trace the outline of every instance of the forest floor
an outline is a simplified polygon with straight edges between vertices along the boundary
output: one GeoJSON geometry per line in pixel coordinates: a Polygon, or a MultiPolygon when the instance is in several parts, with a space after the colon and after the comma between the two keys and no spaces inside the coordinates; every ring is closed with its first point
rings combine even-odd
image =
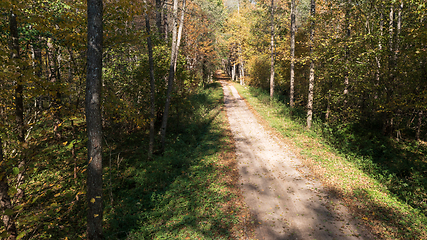
{"type": "Polygon", "coordinates": [[[251,220],[255,225],[255,234],[257,239],[370,239],[374,238],[365,228],[363,223],[354,218],[338,198],[324,188],[320,182],[314,179],[308,168],[304,167],[299,159],[280,138],[276,137],[259,123],[261,119],[255,115],[247,103],[239,94],[234,86],[225,80],[225,76],[221,76],[225,100],[225,106],[233,135],[235,140],[238,166],[240,175],[240,185],[243,192],[244,198],[251,211],[251,220]]]}

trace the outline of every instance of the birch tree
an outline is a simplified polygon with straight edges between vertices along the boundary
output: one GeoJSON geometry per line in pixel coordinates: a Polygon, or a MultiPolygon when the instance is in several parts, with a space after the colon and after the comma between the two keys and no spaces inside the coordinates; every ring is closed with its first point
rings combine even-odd
{"type": "Polygon", "coordinates": [[[174,80],[175,78],[176,65],[181,37],[184,20],[185,7],[186,1],[184,0],[182,4],[180,25],[178,31],[178,0],[174,0],[173,7],[173,12],[172,35],[172,43],[170,61],[168,81],[167,93],[165,106],[163,114],[161,130],[161,152],[164,152],[166,139],[167,122],[169,115],[169,111],[174,80]]]}
{"type": "Polygon", "coordinates": [[[270,74],[270,98],[272,101],[274,94],[274,53],[275,55],[274,48],[274,0],[271,0],[271,37],[270,42],[271,54],[271,58],[270,63],[271,61],[270,74]]]}
{"type": "Polygon", "coordinates": [[[291,16],[290,35],[290,53],[291,57],[290,62],[290,107],[294,109],[294,88],[295,78],[294,74],[295,62],[295,15],[295,0],[291,0],[291,11],[290,18],[291,16]]]}
{"type": "Polygon", "coordinates": [[[310,129],[312,125],[313,109],[314,87],[314,82],[315,78],[314,71],[314,59],[313,52],[314,38],[315,16],[315,0],[311,0],[311,5],[310,14],[311,18],[310,29],[310,60],[309,81],[308,95],[307,112],[307,128],[310,129]]]}

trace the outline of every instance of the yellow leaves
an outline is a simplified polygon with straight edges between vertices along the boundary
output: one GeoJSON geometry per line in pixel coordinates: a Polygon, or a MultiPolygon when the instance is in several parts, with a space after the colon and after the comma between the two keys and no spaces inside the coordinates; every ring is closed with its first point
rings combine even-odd
{"type": "Polygon", "coordinates": [[[96,196],[94,199],[93,197],[90,201],[92,204],[96,202],[95,198],[97,199],[101,199],[101,196],[96,196]]]}

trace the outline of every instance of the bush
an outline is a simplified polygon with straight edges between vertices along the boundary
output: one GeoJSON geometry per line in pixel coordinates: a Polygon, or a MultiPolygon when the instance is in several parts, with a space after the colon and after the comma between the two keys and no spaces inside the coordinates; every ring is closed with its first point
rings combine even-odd
{"type": "Polygon", "coordinates": [[[260,87],[264,89],[265,89],[269,88],[270,68],[270,63],[269,56],[267,55],[261,55],[257,56],[253,56],[249,61],[248,67],[250,77],[247,83],[252,86],[256,87],[260,87]]]}

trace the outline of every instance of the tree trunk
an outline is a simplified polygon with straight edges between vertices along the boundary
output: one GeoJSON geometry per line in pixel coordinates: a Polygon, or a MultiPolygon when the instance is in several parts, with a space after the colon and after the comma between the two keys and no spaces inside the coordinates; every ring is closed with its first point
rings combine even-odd
{"type": "Polygon", "coordinates": [[[314,35],[314,27],[315,7],[315,0],[311,0],[311,18],[310,41],[310,58],[311,58],[310,62],[309,83],[308,99],[307,108],[307,128],[310,129],[312,124],[313,107],[314,89],[314,82],[315,78],[314,73],[314,62],[313,55],[314,35]]]}
{"type": "MultiPolygon", "coordinates": [[[[23,88],[22,77],[19,72],[18,77],[16,82],[15,95],[15,109],[16,127],[18,139],[19,143],[23,146],[25,145],[25,133],[24,116],[23,93],[23,88]]],[[[10,14],[10,30],[11,38],[10,45],[11,53],[10,57],[12,60],[16,60],[20,59],[20,52],[18,31],[17,22],[17,18],[16,14],[11,11],[10,14]]],[[[23,183],[24,179],[24,172],[26,165],[26,161],[24,149],[22,149],[21,156],[21,161],[17,164],[20,170],[17,179],[17,184],[16,184],[18,192],[17,193],[16,198],[19,199],[23,198],[25,194],[23,190],[18,187],[23,183]]],[[[20,64],[17,60],[16,64],[20,64]]],[[[19,70],[23,66],[19,66],[19,70]]]]}
{"type": "Polygon", "coordinates": [[[62,121],[61,113],[60,109],[61,103],[60,77],[59,65],[58,67],[60,57],[59,54],[57,56],[56,50],[53,43],[53,39],[49,38],[47,42],[47,48],[48,46],[47,52],[49,65],[48,63],[48,78],[51,83],[53,83],[54,91],[56,92],[56,96],[50,96],[53,97],[53,108],[54,124],[53,128],[55,135],[58,139],[61,138],[61,133],[58,131],[59,125],[62,121]]]}
{"type": "Polygon", "coordinates": [[[155,120],[155,87],[154,70],[153,55],[151,39],[150,34],[151,34],[150,29],[150,25],[149,18],[147,13],[145,13],[146,29],[148,36],[147,40],[147,44],[149,56],[150,79],[150,128],[149,139],[148,160],[152,159],[153,148],[154,144],[154,134],[155,128],[154,130],[155,120]]]}
{"type": "Polygon", "coordinates": [[[271,0],[271,37],[270,41],[271,55],[270,77],[270,100],[273,100],[274,92],[274,50],[274,0],[271,0]]]}
{"type": "Polygon", "coordinates": [[[168,84],[166,101],[163,116],[161,130],[161,152],[163,153],[165,149],[167,123],[169,112],[171,97],[175,75],[177,58],[181,36],[183,24],[185,9],[185,0],[184,0],[183,5],[179,35],[178,32],[178,0],[174,0],[173,9],[173,23],[172,40],[171,55],[171,59],[168,80],[168,84]]]}
{"type": "Polygon", "coordinates": [[[291,0],[291,24],[290,29],[291,35],[290,54],[291,52],[290,75],[290,107],[294,109],[294,85],[295,79],[294,75],[295,55],[295,0],[291,0]]]}
{"type": "Polygon", "coordinates": [[[231,73],[232,77],[232,81],[235,81],[236,75],[236,64],[233,64],[232,71],[232,75],[231,73]]]}
{"type": "Polygon", "coordinates": [[[401,0],[400,3],[398,11],[396,31],[396,37],[394,53],[394,59],[395,63],[397,62],[400,49],[400,37],[402,22],[402,12],[404,5],[403,6],[403,1],[401,0]]]}
{"type": "Polygon", "coordinates": [[[102,0],[88,0],[87,4],[88,28],[87,72],[86,89],[86,114],[88,141],[88,159],[87,182],[87,202],[88,200],[87,232],[88,240],[103,239],[102,226],[103,213],[102,200],[102,127],[101,110],[102,62],[103,24],[102,16],[103,6],[102,0]]]}
{"type": "MultiPolygon", "coordinates": [[[[1,177],[0,182],[0,203],[1,211],[3,212],[2,219],[6,232],[10,235],[5,239],[10,240],[15,240],[17,237],[17,231],[14,216],[13,210],[13,206],[10,198],[8,194],[9,189],[9,185],[8,180],[6,175],[6,171],[3,166],[1,170],[2,173],[4,173],[3,177],[1,177]]],[[[0,162],[3,163],[3,145],[1,137],[0,140],[0,162]]]]}
{"type": "MultiPolygon", "coordinates": [[[[379,57],[375,55],[375,59],[377,64],[376,77],[376,81],[375,86],[376,84],[376,90],[374,98],[376,99],[379,97],[380,87],[381,69],[381,62],[379,57]]],[[[382,9],[381,7],[380,14],[380,36],[378,46],[380,53],[382,52],[382,40],[383,34],[384,22],[382,9]]]]}
{"type": "Polygon", "coordinates": [[[244,85],[244,74],[243,57],[241,47],[241,46],[240,42],[238,47],[239,61],[239,75],[240,85],[244,85]]]}
{"type": "Polygon", "coordinates": [[[420,136],[422,124],[423,112],[424,111],[419,111],[418,116],[418,121],[417,125],[416,138],[418,140],[420,140],[420,136]]]}
{"type": "Polygon", "coordinates": [[[343,93],[344,97],[344,106],[346,106],[348,101],[349,75],[349,49],[348,43],[350,39],[351,30],[350,23],[350,16],[351,0],[348,0],[346,8],[345,20],[346,22],[346,36],[345,55],[345,65],[344,70],[345,68],[344,79],[344,89],[343,93]]]}
{"type": "Polygon", "coordinates": [[[330,112],[331,114],[331,107],[332,95],[331,91],[332,93],[332,80],[329,80],[328,99],[327,97],[327,107],[325,117],[326,122],[329,122],[330,112]]]}
{"type": "Polygon", "coordinates": [[[41,78],[42,74],[42,54],[40,46],[40,36],[38,36],[36,37],[36,41],[35,43],[33,42],[31,47],[32,53],[33,62],[34,74],[36,76],[39,78],[41,78]]]}
{"type": "Polygon", "coordinates": [[[163,38],[164,34],[162,26],[162,9],[163,7],[162,0],[156,0],[156,20],[157,30],[160,37],[161,38],[163,38]]]}
{"type": "Polygon", "coordinates": [[[168,36],[169,32],[168,17],[168,12],[169,12],[167,8],[167,6],[169,5],[165,4],[166,7],[162,8],[163,23],[162,28],[163,28],[164,36],[165,41],[168,41],[169,35],[168,36]]]}
{"type": "Polygon", "coordinates": [[[389,19],[389,83],[392,84],[394,80],[394,69],[395,65],[394,60],[394,51],[393,47],[394,39],[394,8],[392,4],[390,8],[389,19]]]}
{"type": "MultiPolygon", "coordinates": [[[[389,20],[389,65],[388,72],[389,76],[388,86],[386,90],[386,102],[385,104],[387,107],[392,97],[392,91],[394,83],[395,75],[394,76],[395,68],[395,56],[393,46],[394,48],[394,8],[393,3],[390,7],[389,20]]],[[[383,133],[384,135],[388,135],[393,133],[393,116],[389,116],[392,114],[386,111],[383,116],[383,133]]]]}
{"type": "Polygon", "coordinates": [[[177,37],[176,50],[174,64],[174,73],[176,72],[177,62],[179,51],[179,49],[181,41],[182,33],[184,22],[185,10],[186,4],[186,0],[183,0],[181,11],[181,17],[180,17],[178,33],[177,37]]]}

